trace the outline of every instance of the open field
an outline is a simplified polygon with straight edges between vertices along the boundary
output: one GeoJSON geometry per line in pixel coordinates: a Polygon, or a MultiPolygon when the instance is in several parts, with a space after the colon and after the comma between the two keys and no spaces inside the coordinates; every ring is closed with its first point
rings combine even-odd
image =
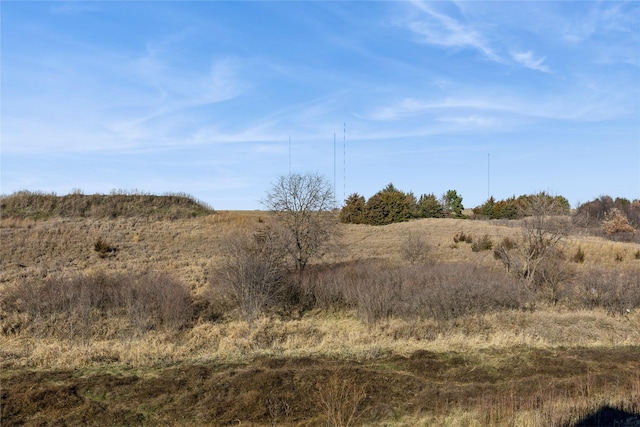
{"type": "Polygon", "coordinates": [[[622,292],[640,282],[640,246],[572,232],[561,246],[572,273],[553,304],[537,294],[517,293],[483,307],[466,301],[468,311],[422,311],[411,299],[433,303],[436,293],[423,289],[422,278],[438,286],[455,276],[465,283],[476,277],[481,297],[523,284],[508,278],[490,250],[474,252],[468,242],[453,242],[461,231],[477,240],[485,235],[494,242],[520,235],[519,223],[440,219],[425,219],[386,226],[341,225],[329,251],[314,267],[315,302],[301,309],[268,311],[253,322],[244,321],[219,284],[218,270],[228,236],[235,230],[259,228],[270,219],[266,212],[218,212],[191,218],[159,219],[136,217],[98,218],[56,217],[40,220],[8,218],[1,219],[0,278],[2,332],[0,339],[2,425],[347,425],[351,414],[351,425],[467,425],[492,426],[607,425],[607,416],[617,414],[629,425],[640,425],[640,307],[617,301],[620,313],[601,303],[606,289],[590,307],[575,289],[600,278],[622,292]],[[83,285],[80,276],[112,287],[127,279],[144,290],[150,281],[184,288],[190,302],[186,316],[163,317],[163,323],[150,323],[141,317],[135,325],[125,304],[108,313],[92,307],[78,320],[45,310],[46,300],[35,311],[21,310],[30,296],[24,289],[37,293],[62,283],[83,285]],[[385,296],[387,282],[398,276],[402,288],[382,303],[390,304],[383,316],[360,304],[363,295],[376,303],[361,287],[375,284],[385,296]],[[427,259],[421,266],[410,266],[399,250],[411,234],[423,236],[428,244],[427,259]],[[350,295],[344,281],[356,275],[358,295],[350,295]],[[583,263],[568,260],[579,248],[585,254],[583,263]],[[98,252],[96,244],[99,240],[113,251],[98,252]],[[340,303],[329,298],[332,285],[340,303]]]}

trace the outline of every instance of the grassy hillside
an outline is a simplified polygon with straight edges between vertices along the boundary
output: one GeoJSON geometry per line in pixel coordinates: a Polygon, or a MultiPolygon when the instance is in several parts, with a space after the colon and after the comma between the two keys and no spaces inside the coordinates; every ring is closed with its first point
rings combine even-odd
{"type": "Polygon", "coordinates": [[[150,206],[124,209],[129,214],[84,216],[58,213],[74,210],[23,205],[22,212],[50,212],[45,215],[5,214],[5,197],[0,225],[0,368],[2,425],[83,424],[91,420],[99,425],[346,425],[350,414],[354,416],[350,425],[551,426],[612,424],[611,415],[637,424],[640,411],[640,297],[640,261],[638,244],[612,241],[573,230],[562,243],[562,277],[554,300],[509,275],[490,249],[473,251],[473,242],[519,237],[521,223],[443,219],[424,219],[386,226],[340,225],[328,253],[312,265],[297,302],[288,308],[275,306],[250,323],[243,318],[220,273],[230,237],[240,230],[260,230],[272,221],[267,212],[204,212],[198,215],[154,216],[150,206]],[[403,251],[414,235],[426,241],[425,256],[412,265],[403,251]],[[579,249],[584,255],[581,262],[570,260],[579,249]]]}
{"type": "Polygon", "coordinates": [[[156,195],[121,192],[117,192],[107,195],[96,194],[88,195],[77,193],[62,196],[37,192],[22,191],[10,195],[4,196],[0,199],[0,215],[4,218],[26,218],[39,219],[57,217],[105,218],[128,217],[144,217],[158,219],[166,218],[170,219],[187,218],[209,214],[213,211],[209,206],[185,194],[156,195]]]}

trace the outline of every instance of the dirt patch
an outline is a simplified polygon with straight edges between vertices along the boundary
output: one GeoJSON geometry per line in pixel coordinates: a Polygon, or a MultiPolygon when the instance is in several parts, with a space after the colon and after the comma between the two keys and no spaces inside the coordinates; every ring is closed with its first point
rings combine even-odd
{"type": "Polygon", "coordinates": [[[534,350],[523,348],[511,349],[503,353],[493,350],[479,351],[472,354],[417,352],[408,357],[389,357],[366,362],[307,358],[278,359],[260,358],[247,365],[183,364],[128,372],[100,371],[21,371],[2,374],[2,426],[27,425],[78,425],[90,423],[100,425],[238,425],[291,425],[318,426],[326,424],[324,409],[320,402],[326,384],[339,378],[338,384],[353,384],[365,391],[363,400],[354,400],[355,409],[363,422],[397,419],[403,416],[444,413],[454,408],[490,405],[497,401],[495,396],[512,396],[514,408],[521,407],[534,399],[543,398],[550,388],[566,395],[587,386],[592,394],[607,384],[634,387],[629,382],[640,370],[639,348],[632,347],[611,349],[534,350]]]}

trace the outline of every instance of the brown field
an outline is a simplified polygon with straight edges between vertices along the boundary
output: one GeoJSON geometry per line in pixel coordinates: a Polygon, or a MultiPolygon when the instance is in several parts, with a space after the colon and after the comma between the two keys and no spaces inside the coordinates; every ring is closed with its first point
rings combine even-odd
{"type": "MultiPolygon", "coordinates": [[[[573,231],[561,247],[568,258],[580,248],[584,253],[584,263],[566,261],[573,274],[560,289],[560,299],[552,304],[536,293],[524,304],[520,293],[516,308],[484,308],[455,315],[415,315],[419,309],[409,304],[415,288],[404,290],[402,304],[379,318],[349,300],[338,306],[319,302],[300,310],[270,311],[252,322],[243,321],[219,285],[216,270],[221,260],[226,237],[234,230],[261,226],[270,216],[264,212],[217,212],[211,215],[175,219],[54,217],[42,220],[3,218],[0,224],[0,364],[1,425],[228,425],[517,426],[567,426],[600,425],[640,425],[640,306],[625,306],[626,288],[619,287],[621,313],[601,305],[585,306],[572,291],[595,277],[633,285],[640,282],[640,244],[613,241],[573,231]],[[119,273],[121,280],[156,281],[185,288],[191,301],[187,318],[175,313],[162,324],[130,323],[131,310],[106,317],[93,307],[80,320],[41,309],[20,311],[34,295],[57,283],[71,283],[79,277],[105,277],[104,286],[119,273]],[[95,248],[99,240],[115,250],[101,254],[95,248]]],[[[454,242],[453,237],[461,231],[477,240],[486,234],[493,242],[521,233],[517,223],[445,219],[424,219],[386,226],[342,225],[330,251],[313,266],[323,287],[358,270],[370,271],[372,283],[387,270],[412,280],[412,267],[402,258],[400,249],[410,235],[423,235],[429,247],[423,271],[433,271],[434,278],[448,269],[509,284],[502,267],[490,250],[474,252],[467,242],[454,242]]],[[[179,301],[179,289],[174,289],[164,300],[179,301]]]]}

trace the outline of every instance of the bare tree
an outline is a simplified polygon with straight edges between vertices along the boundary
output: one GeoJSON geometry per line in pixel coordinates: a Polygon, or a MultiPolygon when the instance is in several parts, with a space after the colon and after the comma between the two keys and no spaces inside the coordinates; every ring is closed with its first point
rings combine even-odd
{"type": "Polygon", "coordinates": [[[399,248],[401,257],[405,260],[412,264],[420,263],[426,261],[428,256],[429,248],[428,244],[423,236],[420,233],[408,232],[400,244],[399,248]]]}
{"type": "Polygon", "coordinates": [[[524,211],[526,216],[521,221],[521,235],[519,241],[505,240],[498,246],[494,252],[495,257],[501,260],[508,270],[531,283],[537,278],[537,271],[542,262],[549,257],[557,255],[558,247],[567,234],[568,222],[566,215],[566,206],[558,202],[557,198],[551,197],[545,193],[529,196],[524,211]]]}
{"type": "Polygon", "coordinates": [[[300,281],[304,270],[311,259],[322,256],[324,248],[330,239],[336,223],[336,216],[329,213],[335,206],[332,186],[326,179],[315,173],[298,174],[294,173],[284,176],[280,176],[262,201],[264,206],[275,213],[277,220],[286,231],[289,238],[288,244],[286,245],[287,251],[294,261],[300,281]]]}

